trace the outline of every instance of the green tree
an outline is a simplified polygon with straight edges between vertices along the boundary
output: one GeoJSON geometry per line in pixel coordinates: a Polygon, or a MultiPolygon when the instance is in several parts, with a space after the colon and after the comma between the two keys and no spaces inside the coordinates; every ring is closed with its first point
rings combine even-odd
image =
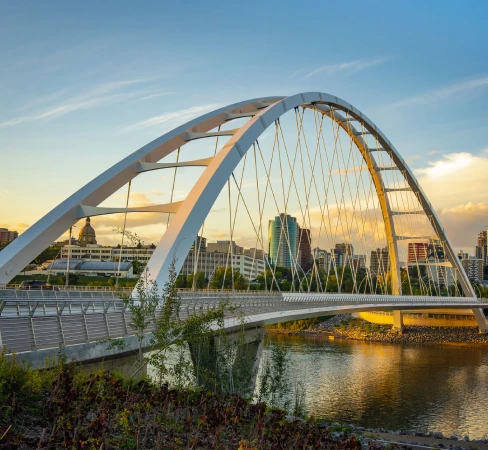
{"type": "Polygon", "coordinates": [[[176,280],[176,287],[179,289],[183,289],[187,287],[187,279],[186,275],[182,274],[179,274],[176,280]]]}
{"type": "Polygon", "coordinates": [[[181,302],[176,285],[177,275],[175,269],[175,262],[173,261],[170,266],[168,280],[163,288],[161,311],[155,321],[155,328],[149,343],[154,349],[148,359],[157,370],[161,381],[169,376],[173,376],[179,386],[191,383],[196,370],[196,377],[198,381],[198,367],[191,367],[191,361],[183,357],[188,346],[208,345],[215,336],[222,331],[227,303],[221,302],[217,305],[206,310],[202,309],[194,312],[187,311],[184,318],[181,313],[181,302]]]}
{"type": "MultiPolygon", "coordinates": [[[[73,285],[71,286],[77,285],[78,281],[79,281],[79,277],[77,274],[73,273],[69,273],[68,278],[69,285],[73,285]]],[[[67,275],[63,275],[59,277],[59,278],[61,285],[65,285],[66,283],[66,281],[67,275]]]]}
{"type": "Polygon", "coordinates": [[[247,289],[248,284],[248,280],[240,273],[239,269],[235,269],[232,271],[231,267],[224,268],[220,266],[217,267],[211,280],[210,285],[213,289],[232,289],[233,284],[235,289],[239,290],[243,290],[247,289]],[[233,277],[234,283],[231,282],[233,277]]]}
{"type": "Polygon", "coordinates": [[[59,253],[60,251],[60,247],[48,247],[35,258],[33,262],[38,265],[39,265],[46,261],[55,259],[59,253]]]}
{"type": "Polygon", "coordinates": [[[139,369],[143,366],[144,362],[143,349],[144,336],[148,333],[150,325],[155,319],[155,313],[160,301],[157,289],[157,284],[149,279],[149,274],[147,269],[142,275],[138,281],[135,289],[137,294],[133,295],[122,296],[126,308],[130,314],[130,327],[134,330],[138,345],[138,359],[139,369]]]}

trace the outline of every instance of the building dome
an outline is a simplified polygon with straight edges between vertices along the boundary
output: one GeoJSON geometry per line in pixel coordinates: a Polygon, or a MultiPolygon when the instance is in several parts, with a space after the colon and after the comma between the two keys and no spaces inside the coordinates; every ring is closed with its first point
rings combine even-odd
{"type": "Polygon", "coordinates": [[[94,228],[91,226],[90,221],[90,217],[87,217],[85,226],[80,230],[79,237],[79,243],[81,246],[85,246],[88,244],[97,244],[96,238],[96,234],[94,228]]]}

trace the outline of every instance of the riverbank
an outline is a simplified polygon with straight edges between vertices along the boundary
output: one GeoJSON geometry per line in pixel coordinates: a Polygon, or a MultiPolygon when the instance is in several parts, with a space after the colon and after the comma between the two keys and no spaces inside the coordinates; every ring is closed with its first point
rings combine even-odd
{"type": "Polygon", "coordinates": [[[71,364],[41,371],[35,371],[0,356],[0,447],[5,449],[82,448],[99,449],[224,449],[247,450],[263,449],[326,448],[333,450],[378,448],[373,441],[364,439],[353,433],[345,432],[337,433],[334,428],[312,419],[307,420],[287,415],[283,410],[271,409],[264,403],[255,404],[235,394],[221,394],[202,389],[173,389],[166,384],[160,385],[144,380],[138,382],[109,372],[87,374],[71,364]]]}
{"type": "Polygon", "coordinates": [[[371,429],[335,422],[294,417],[281,410],[271,409],[262,403],[254,404],[238,396],[214,393],[204,389],[170,389],[167,384],[161,386],[145,380],[139,382],[110,372],[86,373],[71,365],[46,370],[39,372],[17,365],[10,365],[0,358],[0,449],[69,448],[113,449],[117,448],[162,449],[234,449],[239,450],[313,448],[368,450],[407,448],[418,450],[422,448],[465,450],[471,449],[488,450],[488,440],[471,440],[467,437],[447,437],[438,432],[393,431],[381,428],[371,429]]]}
{"type": "MultiPolygon", "coordinates": [[[[346,339],[393,344],[429,344],[475,346],[488,346],[488,335],[479,333],[477,327],[435,327],[405,326],[402,333],[393,330],[391,325],[380,325],[371,323],[359,318],[353,318],[351,314],[338,315],[314,325],[306,330],[297,331],[292,334],[322,336],[330,338],[346,339]]],[[[291,334],[287,329],[267,329],[271,333],[291,334]]]]}
{"type": "MultiPolygon", "coordinates": [[[[366,440],[370,439],[388,446],[395,444],[401,446],[407,446],[415,450],[423,448],[448,449],[453,450],[467,450],[471,449],[488,450],[488,439],[470,440],[468,436],[465,436],[460,439],[456,436],[445,436],[439,432],[417,432],[410,430],[405,431],[401,430],[394,431],[381,428],[377,429],[371,429],[350,425],[342,425],[343,428],[348,429],[350,433],[355,433],[363,436],[366,440]]],[[[327,426],[333,426],[333,424],[327,424],[327,426]]]]}

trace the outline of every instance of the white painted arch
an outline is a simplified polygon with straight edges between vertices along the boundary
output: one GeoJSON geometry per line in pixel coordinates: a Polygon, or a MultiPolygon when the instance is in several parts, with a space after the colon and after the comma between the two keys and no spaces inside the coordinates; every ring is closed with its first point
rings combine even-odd
{"type": "Polygon", "coordinates": [[[161,288],[167,279],[168,270],[172,260],[176,258],[176,270],[179,270],[203,222],[228,179],[247,151],[266,129],[287,112],[298,107],[303,107],[316,109],[338,123],[356,143],[372,177],[379,199],[385,226],[392,270],[393,294],[401,295],[397,242],[402,237],[396,235],[387,193],[382,181],[381,172],[384,168],[377,166],[363,138],[363,133],[353,127],[349,121],[336,112],[344,112],[347,116],[356,120],[376,139],[384,150],[388,152],[412,191],[416,194],[424,211],[447,251],[447,256],[456,274],[466,297],[476,297],[472,287],[434,210],[408,166],[392,144],[373,122],[346,101],[334,96],[317,92],[309,92],[288,97],[269,97],[250,100],[224,107],[193,120],[156,139],[119,162],[83,187],[37,222],[0,253],[0,284],[6,284],[46,247],[74,224],[80,216],[80,208],[95,207],[140,173],[145,163],[154,164],[187,143],[192,136],[203,137],[206,133],[235,118],[251,117],[241,128],[232,131],[232,137],[215,155],[177,211],[148,264],[151,276],[161,288]]]}

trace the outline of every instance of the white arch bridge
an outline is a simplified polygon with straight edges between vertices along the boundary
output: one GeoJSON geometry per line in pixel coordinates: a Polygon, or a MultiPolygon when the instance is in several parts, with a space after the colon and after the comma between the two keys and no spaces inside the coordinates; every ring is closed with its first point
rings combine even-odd
{"type": "MultiPolygon", "coordinates": [[[[132,228],[148,223],[159,228],[162,235],[146,266],[152,281],[163,287],[172,264],[187,282],[207,288],[207,293],[184,294],[188,306],[210,301],[209,288],[235,291],[229,296],[249,318],[249,326],[348,311],[428,309],[471,309],[482,332],[488,330],[482,307],[438,217],[413,174],[394,146],[372,121],[346,101],[328,94],[310,92],[286,97],[268,97],[245,101],[215,110],[170,131],[115,164],[61,203],[0,252],[0,285],[5,285],[41,252],[83,218],[111,215],[121,218],[121,248],[134,216],[151,217],[132,222],[132,228]],[[207,251],[204,234],[222,240],[207,251]],[[247,244],[248,249],[240,248],[239,242],[247,244]]],[[[87,344],[101,333],[90,328],[90,319],[111,336],[131,335],[120,301],[112,296],[108,299],[95,292],[23,292],[1,289],[0,331],[5,345],[13,351],[31,351],[58,345],[87,344]],[[67,338],[69,329],[77,329],[78,338],[67,338]],[[37,342],[46,333],[47,341],[37,342]]],[[[401,325],[401,312],[396,312],[395,323],[401,325]]],[[[75,256],[70,244],[67,258],[75,256]]],[[[234,319],[229,316],[228,327],[232,328],[234,319]]]]}

